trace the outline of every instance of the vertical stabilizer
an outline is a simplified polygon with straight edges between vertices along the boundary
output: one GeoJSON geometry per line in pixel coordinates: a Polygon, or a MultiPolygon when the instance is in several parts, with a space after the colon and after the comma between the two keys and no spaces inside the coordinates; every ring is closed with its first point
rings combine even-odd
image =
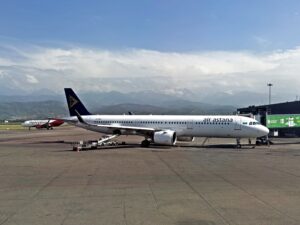
{"type": "Polygon", "coordinates": [[[65,90],[66,99],[68,104],[68,108],[69,110],[70,116],[77,116],[78,112],[81,115],[91,115],[89,111],[87,110],[78,97],[75,93],[71,88],[67,88],[63,89],[65,90]],[[76,112],[77,110],[77,114],[76,112]]]}

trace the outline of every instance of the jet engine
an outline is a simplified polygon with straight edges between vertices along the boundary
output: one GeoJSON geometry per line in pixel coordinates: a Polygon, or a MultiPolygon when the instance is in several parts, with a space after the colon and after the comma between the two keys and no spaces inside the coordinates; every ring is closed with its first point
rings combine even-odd
{"type": "Polygon", "coordinates": [[[188,142],[193,142],[195,138],[191,136],[179,136],[181,137],[177,137],[177,141],[188,142]]]}
{"type": "Polygon", "coordinates": [[[177,139],[176,132],[174,131],[169,130],[165,130],[163,131],[159,131],[154,133],[153,140],[154,143],[164,145],[175,145],[177,139]]]}

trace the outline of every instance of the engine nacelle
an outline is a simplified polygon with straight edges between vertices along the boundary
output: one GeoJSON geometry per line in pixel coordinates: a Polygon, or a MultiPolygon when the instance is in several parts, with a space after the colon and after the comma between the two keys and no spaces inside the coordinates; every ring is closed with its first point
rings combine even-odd
{"type": "Polygon", "coordinates": [[[165,130],[163,131],[159,131],[154,133],[153,139],[154,143],[160,144],[163,145],[175,145],[177,139],[176,132],[174,131],[169,130],[165,130]]]}
{"type": "Polygon", "coordinates": [[[177,136],[177,141],[188,142],[193,142],[195,138],[191,136],[179,136],[178,138],[177,136]]]}

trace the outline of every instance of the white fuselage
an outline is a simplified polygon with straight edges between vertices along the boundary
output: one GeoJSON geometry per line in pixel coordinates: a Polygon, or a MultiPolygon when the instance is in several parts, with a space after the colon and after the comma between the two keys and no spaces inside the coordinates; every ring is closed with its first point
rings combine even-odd
{"type": "Polygon", "coordinates": [[[55,121],[53,120],[28,120],[21,124],[23,127],[34,127],[48,123],[51,123],[55,121]]]}
{"type": "MultiPolygon", "coordinates": [[[[91,115],[82,117],[88,124],[100,125],[123,126],[136,127],[153,128],[159,130],[170,130],[175,131],[177,136],[201,137],[215,137],[248,138],[254,138],[267,135],[269,132],[268,128],[260,124],[255,120],[251,118],[240,116],[188,116],[166,115],[91,115]]],[[[112,130],[101,126],[97,127],[93,126],[89,127],[77,122],[77,117],[71,117],[67,119],[74,121],[72,124],[94,131],[105,133],[112,133],[112,130]]],[[[122,132],[120,128],[122,134],[138,134],[133,131],[126,131],[122,132]]]]}

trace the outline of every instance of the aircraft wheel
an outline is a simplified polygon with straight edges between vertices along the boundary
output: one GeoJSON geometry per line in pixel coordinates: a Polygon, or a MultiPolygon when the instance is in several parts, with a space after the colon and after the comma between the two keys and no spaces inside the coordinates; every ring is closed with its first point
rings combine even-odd
{"type": "Polygon", "coordinates": [[[149,147],[150,143],[149,141],[145,139],[145,141],[144,139],[141,143],[141,147],[149,147]]]}
{"type": "Polygon", "coordinates": [[[240,138],[237,138],[236,141],[237,142],[236,147],[237,149],[241,149],[242,146],[240,142],[240,138]]]}

